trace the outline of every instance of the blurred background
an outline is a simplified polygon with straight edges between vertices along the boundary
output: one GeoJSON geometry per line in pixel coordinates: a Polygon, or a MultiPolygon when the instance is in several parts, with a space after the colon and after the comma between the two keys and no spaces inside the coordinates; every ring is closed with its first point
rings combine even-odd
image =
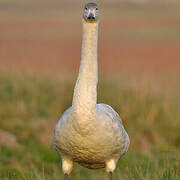
{"type": "MultiPolygon", "coordinates": [[[[98,0],[101,17],[99,32],[99,74],[98,101],[111,105],[120,115],[130,136],[131,142],[130,151],[120,160],[113,179],[136,180],[175,180],[180,178],[180,92],[180,0],[98,0]]],[[[54,127],[64,110],[71,106],[72,94],[79,67],[81,48],[81,15],[85,0],[30,0],[0,0],[0,179],[44,179],[62,179],[60,158],[51,145],[51,136],[54,127]]],[[[105,170],[90,171],[75,164],[71,179],[87,179],[100,180],[105,179],[105,170]]]]}

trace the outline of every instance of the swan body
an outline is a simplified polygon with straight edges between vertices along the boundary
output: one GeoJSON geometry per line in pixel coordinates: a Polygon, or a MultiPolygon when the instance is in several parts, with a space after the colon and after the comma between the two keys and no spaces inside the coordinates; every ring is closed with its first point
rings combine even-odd
{"type": "Polygon", "coordinates": [[[79,72],[74,91],[72,106],[63,113],[55,128],[53,136],[53,144],[56,150],[58,151],[62,158],[62,166],[64,174],[68,176],[72,172],[73,162],[76,162],[85,167],[92,169],[106,168],[107,173],[111,173],[115,170],[118,159],[126,153],[128,149],[130,141],[129,142],[129,137],[124,128],[120,117],[116,111],[110,106],[106,104],[97,104],[97,84],[98,80],[97,49],[99,16],[97,6],[95,3],[87,3],[84,10],[83,17],[83,33],[81,62],[79,72]]]}
{"type": "Polygon", "coordinates": [[[66,154],[74,161],[79,163],[83,166],[92,169],[104,168],[106,165],[106,161],[110,160],[113,157],[116,162],[128,149],[129,143],[128,136],[122,124],[122,122],[119,116],[109,105],[103,104],[96,104],[96,114],[94,117],[94,124],[91,124],[91,127],[88,125],[83,128],[76,123],[76,119],[82,118],[83,121],[85,117],[78,117],[73,111],[72,107],[65,111],[57,125],[55,131],[56,141],[55,146],[58,150],[58,151],[66,156],[66,154]]]}

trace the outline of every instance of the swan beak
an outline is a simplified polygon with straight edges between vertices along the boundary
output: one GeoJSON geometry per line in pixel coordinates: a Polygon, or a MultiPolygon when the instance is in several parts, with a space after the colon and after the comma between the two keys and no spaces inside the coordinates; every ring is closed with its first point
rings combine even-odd
{"type": "Polygon", "coordinates": [[[96,17],[95,10],[93,9],[94,10],[89,9],[87,17],[87,19],[94,19],[95,21],[96,17]]]}

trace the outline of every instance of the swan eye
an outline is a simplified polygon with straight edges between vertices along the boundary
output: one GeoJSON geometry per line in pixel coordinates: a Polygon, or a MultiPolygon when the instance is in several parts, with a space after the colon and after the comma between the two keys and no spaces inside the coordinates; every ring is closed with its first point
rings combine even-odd
{"type": "Polygon", "coordinates": [[[88,10],[87,6],[86,8],[85,6],[85,10],[88,10]]]}
{"type": "Polygon", "coordinates": [[[96,9],[97,10],[98,10],[97,6],[96,9]]]}

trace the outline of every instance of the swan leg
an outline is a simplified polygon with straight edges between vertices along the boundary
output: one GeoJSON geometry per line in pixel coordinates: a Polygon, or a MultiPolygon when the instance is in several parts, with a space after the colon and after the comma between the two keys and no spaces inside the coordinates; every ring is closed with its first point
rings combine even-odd
{"type": "Polygon", "coordinates": [[[108,172],[108,180],[112,180],[112,172],[108,172]]]}
{"type": "Polygon", "coordinates": [[[64,180],[69,180],[69,175],[68,174],[64,174],[64,180]]]}
{"type": "Polygon", "coordinates": [[[114,171],[116,167],[116,164],[117,160],[115,159],[110,159],[106,161],[106,171],[108,174],[108,180],[112,180],[112,174],[114,171]]]}
{"type": "Polygon", "coordinates": [[[69,157],[63,156],[62,157],[62,168],[64,175],[64,180],[69,180],[69,177],[73,167],[73,162],[69,157]]]}

